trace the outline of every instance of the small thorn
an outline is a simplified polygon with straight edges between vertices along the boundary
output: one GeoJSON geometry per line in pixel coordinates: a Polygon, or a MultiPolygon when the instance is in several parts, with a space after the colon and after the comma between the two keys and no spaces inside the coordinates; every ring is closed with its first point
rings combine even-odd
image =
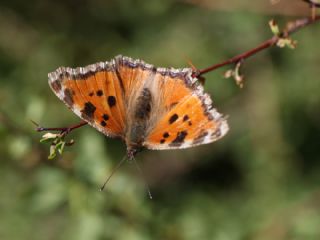
{"type": "Polygon", "coordinates": [[[198,70],[195,66],[190,59],[187,59],[187,62],[189,66],[190,66],[193,71],[197,71],[198,70]]]}
{"type": "Polygon", "coordinates": [[[149,198],[152,200],[153,198],[150,191],[148,191],[149,198]]]}
{"type": "Polygon", "coordinates": [[[31,119],[29,119],[32,124],[36,126],[35,131],[39,131],[37,132],[43,131],[40,129],[42,129],[39,124],[31,119]]]}
{"type": "Polygon", "coordinates": [[[76,142],[72,139],[68,142],[66,142],[66,146],[71,146],[76,142]]]}
{"type": "Polygon", "coordinates": [[[32,123],[36,126],[38,126],[40,125],[31,119],[29,119],[31,123],[32,123]]]}

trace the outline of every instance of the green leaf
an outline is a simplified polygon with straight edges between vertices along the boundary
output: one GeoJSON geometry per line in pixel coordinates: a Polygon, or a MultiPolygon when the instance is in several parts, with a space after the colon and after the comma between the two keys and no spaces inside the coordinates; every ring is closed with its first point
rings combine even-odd
{"type": "Polygon", "coordinates": [[[53,159],[56,157],[56,146],[52,144],[50,147],[50,153],[48,157],[48,159],[52,160],[53,159]]]}
{"type": "Polygon", "coordinates": [[[273,19],[269,21],[269,25],[271,30],[274,35],[278,36],[280,34],[280,30],[278,25],[274,19],[273,19]]]}
{"type": "Polygon", "coordinates": [[[56,146],[56,151],[58,151],[60,155],[62,154],[66,143],[65,141],[61,140],[56,146]]]}
{"type": "Polygon", "coordinates": [[[240,66],[241,68],[242,61],[239,61],[236,65],[234,69],[230,69],[225,72],[224,77],[226,78],[230,78],[232,77],[235,81],[237,85],[241,88],[243,87],[244,76],[242,74],[241,76],[240,70],[240,66]]]}

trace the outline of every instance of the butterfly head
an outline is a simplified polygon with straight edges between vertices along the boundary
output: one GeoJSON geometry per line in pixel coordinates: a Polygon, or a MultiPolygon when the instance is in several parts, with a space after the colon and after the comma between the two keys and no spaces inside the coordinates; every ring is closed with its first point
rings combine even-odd
{"type": "Polygon", "coordinates": [[[141,146],[140,148],[132,147],[128,147],[127,150],[127,156],[129,160],[129,161],[133,160],[137,153],[142,151],[142,150],[141,146]]]}

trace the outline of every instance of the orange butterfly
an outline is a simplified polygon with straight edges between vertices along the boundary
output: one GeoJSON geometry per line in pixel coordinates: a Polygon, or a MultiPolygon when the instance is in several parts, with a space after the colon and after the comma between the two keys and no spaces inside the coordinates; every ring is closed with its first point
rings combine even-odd
{"type": "Polygon", "coordinates": [[[77,115],[102,133],[110,137],[119,137],[126,143],[128,156],[131,160],[142,148],[155,149],[175,149],[186,148],[208,143],[218,140],[228,132],[228,124],[224,117],[213,108],[210,96],[204,92],[200,83],[192,76],[193,70],[189,68],[178,69],[170,68],[157,68],[140,60],[136,60],[122,56],[117,56],[109,62],[101,62],[84,67],[75,68],[61,67],[48,75],[50,85],[55,94],[77,115]]]}

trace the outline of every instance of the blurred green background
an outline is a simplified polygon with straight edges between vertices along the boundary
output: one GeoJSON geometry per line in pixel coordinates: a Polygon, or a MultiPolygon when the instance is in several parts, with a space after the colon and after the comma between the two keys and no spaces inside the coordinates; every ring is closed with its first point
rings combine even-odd
{"type": "Polygon", "coordinates": [[[97,190],[125,153],[125,145],[118,140],[108,139],[91,127],[85,126],[70,135],[77,143],[56,160],[48,160],[49,145],[39,143],[41,134],[34,131],[31,119],[45,126],[69,126],[80,120],[54,96],[47,83],[47,74],[60,66],[83,66],[99,61],[106,61],[119,54],[142,59],[157,66],[186,67],[188,58],[200,69],[231,57],[253,47],[271,36],[267,22],[273,17],[281,23],[309,14],[308,7],[298,0],[283,1],[273,6],[267,1],[238,1],[180,0],[118,1],[114,0],[70,1],[34,1],[2,0],[0,4],[0,101],[0,240],[31,239],[75,239],[79,240],[98,239],[123,239],[127,240],[150,239],[182,240],[205,239],[227,240],[240,239],[320,239],[320,75],[319,24],[307,28],[293,36],[299,43],[297,50],[273,48],[247,60],[243,68],[246,78],[245,88],[239,89],[233,81],[221,78],[226,68],[207,74],[206,91],[210,93],[218,110],[229,117],[231,130],[227,136],[215,143],[190,149],[174,151],[145,151],[136,157],[146,174],[154,199],[149,201],[142,179],[131,164],[126,164],[115,174],[104,192],[97,190]]]}

